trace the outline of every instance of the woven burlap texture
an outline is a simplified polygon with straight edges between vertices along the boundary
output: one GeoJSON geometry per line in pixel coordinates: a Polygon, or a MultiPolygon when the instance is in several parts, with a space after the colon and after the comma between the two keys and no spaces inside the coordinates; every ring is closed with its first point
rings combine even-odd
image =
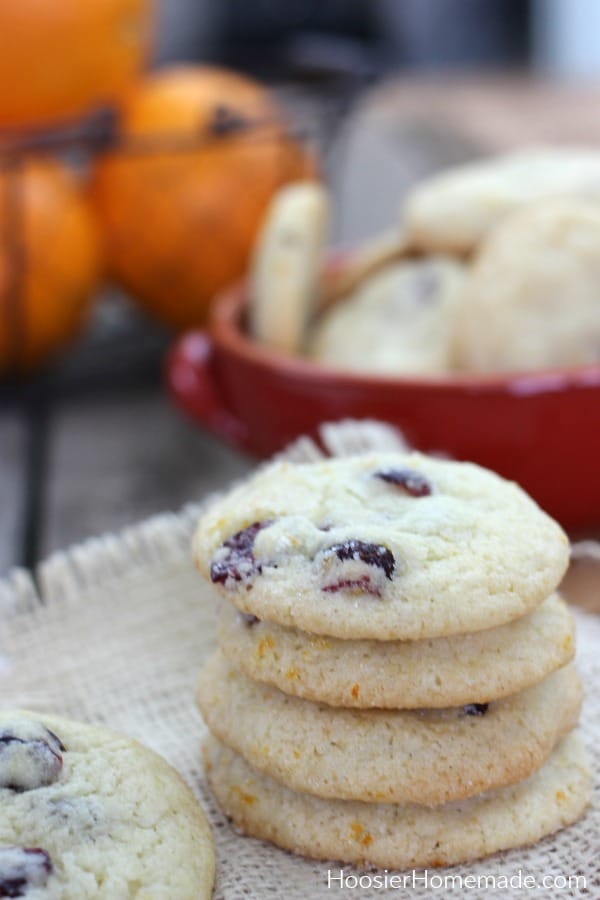
{"type": "MultiPolygon", "coordinates": [[[[339,874],[339,864],[318,863],[298,858],[255,840],[238,836],[219,811],[206,785],[198,751],[205,730],[192,698],[199,665],[214,646],[214,595],[192,566],[188,544],[199,508],[188,507],[181,514],[160,516],[117,535],[94,540],[53,557],[40,568],[37,589],[28,575],[18,570],[0,584],[0,688],[2,705],[26,707],[104,724],[135,737],[163,755],[182,774],[203,805],[212,824],[219,864],[215,898],[283,898],[307,900],[334,897],[432,897],[467,896],[476,900],[524,896],[548,899],[600,895],[600,619],[576,611],[578,630],[578,666],[587,687],[582,729],[593,760],[596,787],[595,799],[582,821],[533,847],[498,855],[476,863],[428,873],[434,875],[513,877],[512,888],[493,888],[490,883],[473,888],[425,886],[422,880],[404,890],[327,887],[327,873],[339,874]],[[519,873],[541,880],[543,876],[558,876],[556,888],[517,889],[519,873]],[[585,876],[588,892],[565,888],[563,878],[585,876]]],[[[322,429],[322,444],[332,455],[398,445],[391,430],[374,424],[343,423],[322,429]]],[[[287,454],[294,459],[316,458],[321,453],[311,441],[301,440],[287,454]]]]}

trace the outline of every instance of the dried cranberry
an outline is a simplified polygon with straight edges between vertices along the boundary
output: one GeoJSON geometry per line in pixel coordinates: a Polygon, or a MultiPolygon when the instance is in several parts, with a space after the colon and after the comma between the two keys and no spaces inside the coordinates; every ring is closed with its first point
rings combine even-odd
{"type": "Polygon", "coordinates": [[[353,539],[327,548],[326,553],[334,553],[340,561],[351,560],[359,560],[365,564],[383,569],[387,578],[391,580],[395,569],[395,562],[393,554],[387,547],[353,539]]]}
{"type": "Polygon", "coordinates": [[[374,585],[369,576],[366,575],[362,577],[354,579],[341,579],[333,583],[323,586],[323,591],[330,593],[336,593],[343,590],[358,591],[375,595],[380,597],[381,593],[378,587],[374,585]]]}
{"type": "Polygon", "coordinates": [[[253,552],[256,535],[271,524],[271,520],[256,522],[231,536],[223,543],[215,555],[217,559],[213,559],[210,570],[211,582],[225,584],[229,578],[237,582],[248,579],[262,570],[260,565],[256,563],[253,552]]]}
{"type": "Polygon", "coordinates": [[[66,748],[62,742],[55,733],[50,730],[46,728],[46,731],[51,740],[50,742],[61,752],[66,752],[66,748]]]}
{"type": "Polygon", "coordinates": [[[354,539],[333,545],[321,552],[321,559],[326,570],[334,577],[321,588],[326,592],[332,593],[344,590],[354,590],[376,596],[381,596],[383,585],[380,580],[384,577],[391,580],[395,570],[395,560],[393,554],[387,547],[354,539]],[[374,579],[372,573],[364,570],[364,565],[376,570],[380,575],[379,579],[374,579]]]}
{"type": "Polygon", "coordinates": [[[376,472],[375,476],[386,482],[401,488],[414,497],[421,497],[431,495],[432,491],[432,487],[429,481],[420,473],[416,471],[408,469],[393,469],[389,470],[376,472]]]}
{"type": "Polygon", "coordinates": [[[487,712],[489,704],[487,703],[472,703],[463,706],[463,712],[465,715],[476,716],[483,716],[487,712]]]}
{"type": "Polygon", "coordinates": [[[26,848],[6,846],[0,848],[0,897],[11,898],[23,897],[30,888],[44,887],[53,869],[52,861],[48,853],[40,848],[26,848]]]}
{"type": "Polygon", "coordinates": [[[6,788],[17,791],[27,791],[51,784],[59,778],[63,762],[61,754],[65,749],[61,741],[40,723],[33,721],[21,721],[0,731],[0,788],[6,788]]]}

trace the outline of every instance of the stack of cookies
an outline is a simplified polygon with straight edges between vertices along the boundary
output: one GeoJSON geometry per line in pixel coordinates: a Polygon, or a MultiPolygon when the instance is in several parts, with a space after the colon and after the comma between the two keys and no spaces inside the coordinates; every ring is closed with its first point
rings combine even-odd
{"type": "Polygon", "coordinates": [[[209,509],[199,524],[193,545],[197,565],[222,596],[218,649],[201,673],[196,697],[211,734],[204,751],[209,780],[220,805],[242,831],[311,857],[402,868],[451,864],[534,841],[578,819],[589,800],[590,787],[585,753],[575,732],[582,696],[580,681],[571,663],[574,652],[573,622],[556,589],[568,564],[568,541],[559,526],[516,486],[475,465],[388,452],[298,465],[277,461],[209,509]]]}

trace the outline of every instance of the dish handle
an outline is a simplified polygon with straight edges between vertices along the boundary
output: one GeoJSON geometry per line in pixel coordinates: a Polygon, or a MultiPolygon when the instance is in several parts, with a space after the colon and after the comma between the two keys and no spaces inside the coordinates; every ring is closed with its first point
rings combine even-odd
{"type": "Polygon", "coordinates": [[[239,420],[228,407],[219,385],[214,363],[214,346],[210,336],[206,331],[198,330],[187,333],[177,340],[167,355],[166,364],[166,380],[171,395],[178,406],[194,419],[200,422],[217,436],[242,449],[246,449],[247,437],[247,429],[244,423],[239,420]]]}

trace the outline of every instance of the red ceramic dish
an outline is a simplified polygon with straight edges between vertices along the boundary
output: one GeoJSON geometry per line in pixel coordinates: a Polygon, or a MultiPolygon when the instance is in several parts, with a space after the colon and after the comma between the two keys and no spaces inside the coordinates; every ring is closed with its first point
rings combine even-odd
{"type": "Polygon", "coordinates": [[[243,284],[216,301],[209,331],[188,332],[175,344],[167,359],[166,376],[170,393],[180,408],[224,439],[256,455],[266,457],[303,433],[315,436],[320,423],[348,417],[378,419],[400,427],[410,443],[423,451],[441,451],[455,458],[477,462],[519,482],[547,510],[569,528],[600,527],[600,366],[499,376],[387,377],[352,374],[329,370],[308,360],[289,357],[261,347],[246,336],[243,329],[245,290],[243,284]]]}

